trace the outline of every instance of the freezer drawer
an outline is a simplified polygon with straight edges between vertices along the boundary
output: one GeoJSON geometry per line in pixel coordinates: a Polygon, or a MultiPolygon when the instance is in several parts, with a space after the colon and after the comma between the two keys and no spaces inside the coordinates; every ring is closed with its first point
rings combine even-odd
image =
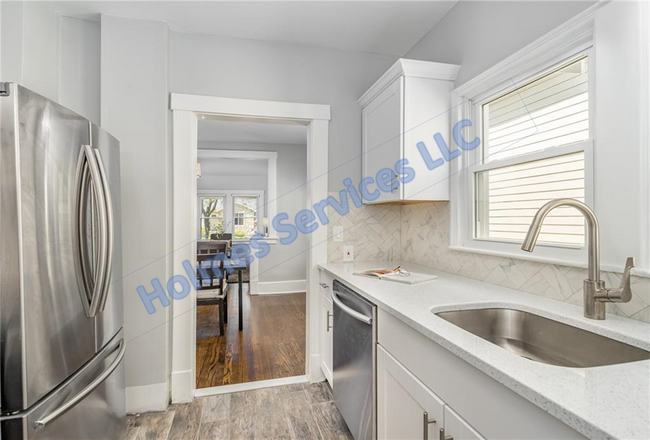
{"type": "Polygon", "coordinates": [[[2,421],[2,439],[123,439],[125,434],[126,422],[124,373],[123,359],[124,351],[123,330],[120,331],[101,352],[67,381],[41,401],[18,417],[2,421]]]}

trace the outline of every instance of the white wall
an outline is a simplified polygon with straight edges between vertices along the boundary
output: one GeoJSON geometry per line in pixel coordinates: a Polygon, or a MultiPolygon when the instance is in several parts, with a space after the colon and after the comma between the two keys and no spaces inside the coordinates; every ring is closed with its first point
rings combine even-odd
{"type": "MultiPolygon", "coordinates": [[[[199,148],[215,149],[263,151],[274,151],[278,152],[277,167],[277,213],[287,213],[292,219],[297,212],[307,207],[306,170],[306,145],[290,145],[255,143],[199,142],[199,148]]],[[[308,236],[300,233],[295,241],[287,245],[278,244],[271,246],[271,252],[259,261],[259,283],[299,280],[304,280],[306,276],[306,260],[304,252],[309,246],[308,236]]]]}
{"type": "Polygon", "coordinates": [[[1,30],[2,34],[2,81],[17,82],[52,100],[58,101],[59,55],[59,15],[51,4],[40,2],[2,2],[1,30]]]}
{"type": "Polygon", "coordinates": [[[460,85],[545,34],[593,4],[588,1],[573,2],[555,1],[461,1],[419,42],[406,54],[406,58],[457,64],[462,65],[456,80],[456,86],[460,85]]]}
{"type": "MultiPolygon", "coordinates": [[[[197,182],[197,189],[214,191],[223,190],[250,190],[254,191],[259,190],[267,191],[268,179],[268,161],[264,160],[230,159],[216,159],[206,160],[200,160],[202,176],[197,182]]],[[[214,148],[208,144],[207,149],[214,148]]],[[[217,149],[229,149],[226,147],[217,149]]]]}
{"type": "Polygon", "coordinates": [[[360,178],[360,159],[355,159],[361,152],[361,115],[356,101],[387,69],[395,61],[395,57],[294,45],[170,32],[170,87],[172,92],[238,98],[323,104],[331,104],[332,118],[330,123],[329,162],[329,191],[343,189],[342,180],[348,176],[357,182],[360,178]],[[351,160],[346,166],[336,167],[351,160]]]}
{"type": "Polygon", "coordinates": [[[53,5],[45,2],[10,2],[0,3],[1,17],[1,61],[0,80],[19,83],[71,109],[99,125],[100,101],[100,23],[59,16],[53,5]]]}
{"type": "Polygon", "coordinates": [[[100,23],[62,16],[59,20],[59,78],[58,91],[60,103],[87,118],[100,126],[100,23]]]}
{"type": "Polygon", "coordinates": [[[119,139],[121,148],[123,269],[125,276],[123,283],[125,310],[125,338],[128,344],[125,361],[128,411],[165,409],[168,402],[169,357],[170,353],[169,325],[170,307],[165,308],[156,300],[156,313],[149,315],[137,294],[137,286],[144,285],[148,293],[153,291],[151,280],[157,277],[164,287],[170,274],[166,256],[170,251],[170,246],[168,193],[171,189],[169,169],[170,148],[168,138],[168,31],[166,23],[121,18],[110,16],[101,16],[101,118],[103,127],[119,139]]]}

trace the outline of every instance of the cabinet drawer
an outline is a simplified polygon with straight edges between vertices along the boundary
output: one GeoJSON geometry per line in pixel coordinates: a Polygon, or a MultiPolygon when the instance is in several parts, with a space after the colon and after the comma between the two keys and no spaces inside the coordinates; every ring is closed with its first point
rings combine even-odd
{"type": "Polygon", "coordinates": [[[321,269],[319,272],[319,292],[329,300],[331,300],[331,293],[333,281],[333,277],[325,271],[321,269]]]}

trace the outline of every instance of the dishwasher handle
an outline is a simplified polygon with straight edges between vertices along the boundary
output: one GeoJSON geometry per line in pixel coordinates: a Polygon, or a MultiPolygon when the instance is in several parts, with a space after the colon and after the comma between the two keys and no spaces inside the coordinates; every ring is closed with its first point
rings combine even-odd
{"type": "Polygon", "coordinates": [[[373,324],[372,323],[372,317],[369,317],[352,309],[344,304],[342,302],[339,298],[336,290],[332,290],[332,299],[335,304],[344,312],[355,319],[369,325],[373,324]]]}

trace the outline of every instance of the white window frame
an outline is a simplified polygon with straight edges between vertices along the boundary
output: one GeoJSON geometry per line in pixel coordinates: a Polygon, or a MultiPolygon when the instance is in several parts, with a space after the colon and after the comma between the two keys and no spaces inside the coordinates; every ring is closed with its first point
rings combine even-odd
{"type": "Polygon", "coordinates": [[[219,197],[224,197],[224,207],[223,211],[224,227],[227,219],[228,212],[227,201],[228,198],[225,192],[208,190],[198,190],[197,193],[197,216],[198,220],[197,225],[197,235],[200,241],[205,241],[210,240],[201,238],[201,223],[203,219],[202,214],[202,207],[201,200],[202,198],[219,197]]]}
{"type": "Polygon", "coordinates": [[[583,266],[587,255],[586,246],[575,246],[559,244],[539,243],[534,253],[522,252],[518,243],[475,237],[475,173],[479,171],[583,151],[585,163],[585,202],[594,209],[596,204],[594,186],[594,141],[596,137],[595,122],[595,58],[593,48],[593,16],[586,17],[559,28],[470,81],[452,91],[452,126],[460,120],[469,119],[473,125],[463,130],[464,138],[469,140],[479,137],[482,141],[482,105],[555,70],[559,67],[586,55],[589,63],[588,91],[589,107],[589,141],[549,148],[542,151],[483,164],[482,145],[472,151],[465,151],[451,163],[450,250],[460,251],[572,266],[583,266]]]}
{"type": "MultiPolygon", "coordinates": [[[[272,227],[271,222],[277,213],[277,201],[278,197],[277,190],[277,163],[278,153],[274,151],[225,150],[201,149],[200,147],[197,151],[197,158],[200,163],[200,159],[230,159],[253,160],[263,160],[267,162],[267,197],[263,205],[263,217],[258,211],[258,231],[265,218],[268,220],[268,233],[267,240],[273,242],[277,241],[277,233],[272,227]]],[[[233,191],[223,191],[227,193],[233,191]]]]}
{"type": "MultiPolygon", "coordinates": [[[[229,233],[233,234],[233,241],[248,241],[250,237],[240,239],[234,238],[234,196],[253,196],[258,197],[257,226],[257,232],[262,234],[262,220],[266,211],[265,190],[197,190],[197,213],[199,221],[197,223],[197,236],[200,237],[201,219],[201,212],[200,199],[203,197],[225,197],[224,204],[224,233],[229,233]]],[[[200,239],[200,241],[209,241],[205,239],[200,239]]]]}

